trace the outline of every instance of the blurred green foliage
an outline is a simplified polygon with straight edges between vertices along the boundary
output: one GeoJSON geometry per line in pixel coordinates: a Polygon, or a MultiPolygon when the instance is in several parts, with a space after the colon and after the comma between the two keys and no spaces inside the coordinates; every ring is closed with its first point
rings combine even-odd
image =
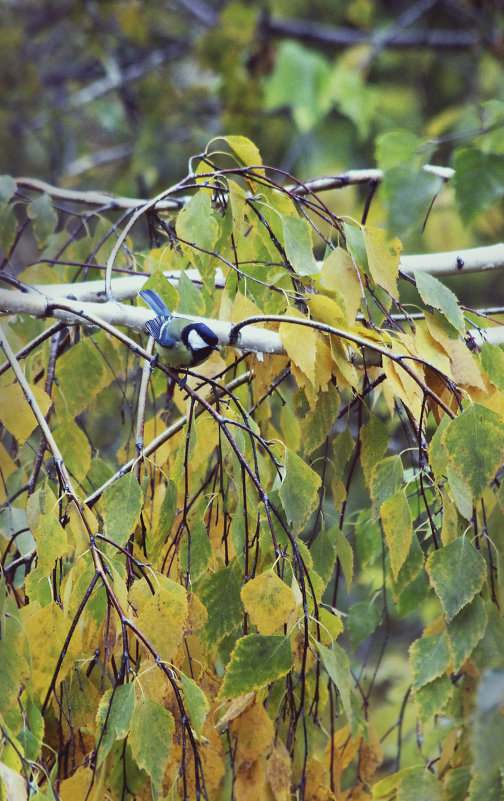
{"type": "MultiPolygon", "coordinates": [[[[191,156],[202,151],[210,137],[221,133],[246,135],[258,144],[263,160],[303,178],[374,166],[386,169],[386,180],[370,207],[370,223],[389,226],[403,241],[406,251],[451,249],[497,241],[502,224],[504,129],[504,81],[502,58],[504,14],[500,2],[430,2],[353,0],[349,2],[263,0],[254,2],[203,0],[193,4],[182,0],[160,6],[151,0],[111,0],[105,3],[31,2],[1,6],[0,84],[3,102],[0,112],[0,172],[46,178],[59,185],[100,188],[125,194],[150,195],[181,178],[191,156]],[[427,175],[418,180],[417,166],[428,161],[458,169],[456,182],[441,191],[424,232],[422,228],[432,194],[440,189],[440,181],[427,175]]],[[[337,213],[360,217],[365,189],[352,188],[332,193],[328,201],[337,213]]]]}

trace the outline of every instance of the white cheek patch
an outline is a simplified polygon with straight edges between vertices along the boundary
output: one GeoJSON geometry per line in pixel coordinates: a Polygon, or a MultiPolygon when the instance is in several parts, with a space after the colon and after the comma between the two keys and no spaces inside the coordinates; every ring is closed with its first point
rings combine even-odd
{"type": "Polygon", "coordinates": [[[193,329],[189,332],[188,337],[188,343],[191,349],[194,351],[208,347],[208,343],[199,335],[197,331],[193,329]]]}

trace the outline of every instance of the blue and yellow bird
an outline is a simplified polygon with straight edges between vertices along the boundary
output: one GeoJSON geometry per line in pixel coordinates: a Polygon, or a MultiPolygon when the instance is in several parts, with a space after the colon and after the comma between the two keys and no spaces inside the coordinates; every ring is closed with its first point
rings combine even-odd
{"type": "Polygon", "coordinates": [[[145,322],[145,328],[157,343],[157,347],[161,361],[168,366],[179,368],[190,368],[199,364],[208,358],[214,350],[218,350],[218,336],[204,323],[189,323],[183,318],[174,316],[159,295],[153,290],[147,289],[139,292],[140,296],[158,316],[145,322]]]}

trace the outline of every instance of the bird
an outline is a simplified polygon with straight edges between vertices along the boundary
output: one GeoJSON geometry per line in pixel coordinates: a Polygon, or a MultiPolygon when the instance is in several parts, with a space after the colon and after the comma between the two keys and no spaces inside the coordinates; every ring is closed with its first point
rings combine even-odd
{"type": "Polygon", "coordinates": [[[214,350],[219,350],[217,336],[206,323],[187,322],[184,318],[174,316],[162,299],[154,290],[146,289],[139,292],[140,296],[157,315],[145,323],[145,328],[157,343],[159,354],[163,363],[168,366],[185,369],[193,367],[205,361],[214,350]]]}

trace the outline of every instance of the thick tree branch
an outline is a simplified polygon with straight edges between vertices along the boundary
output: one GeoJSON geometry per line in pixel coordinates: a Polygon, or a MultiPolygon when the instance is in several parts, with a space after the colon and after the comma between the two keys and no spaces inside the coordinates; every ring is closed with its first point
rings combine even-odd
{"type": "Polygon", "coordinates": [[[501,40],[500,32],[485,33],[475,30],[462,30],[420,29],[402,30],[383,43],[383,33],[332,26],[303,20],[281,18],[265,19],[262,24],[263,35],[267,34],[280,38],[292,38],[318,46],[339,47],[352,47],[363,44],[375,47],[400,49],[423,48],[444,50],[473,48],[479,46],[490,48],[496,47],[501,40]]]}
{"type": "MultiPolygon", "coordinates": [[[[84,204],[90,206],[108,207],[112,209],[134,209],[152,203],[152,199],[125,197],[102,191],[71,190],[62,188],[35,178],[21,177],[14,179],[19,188],[42,192],[47,194],[54,199],[84,204]]],[[[383,178],[383,170],[371,168],[369,169],[358,169],[306,181],[301,184],[294,183],[283,187],[287,193],[294,193],[298,195],[306,195],[310,192],[321,192],[353,185],[359,185],[371,183],[379,183],[383,178]]],[[[158,200],[155,205],[157,211],[172,210],[178,210],[186,204],[190,197],[179,197],[158,200]]],[[[451,168],[434,165],[424,165],[423,170],[439,177],[446,181],[453,177],[455,171],[451,168]]]]}

